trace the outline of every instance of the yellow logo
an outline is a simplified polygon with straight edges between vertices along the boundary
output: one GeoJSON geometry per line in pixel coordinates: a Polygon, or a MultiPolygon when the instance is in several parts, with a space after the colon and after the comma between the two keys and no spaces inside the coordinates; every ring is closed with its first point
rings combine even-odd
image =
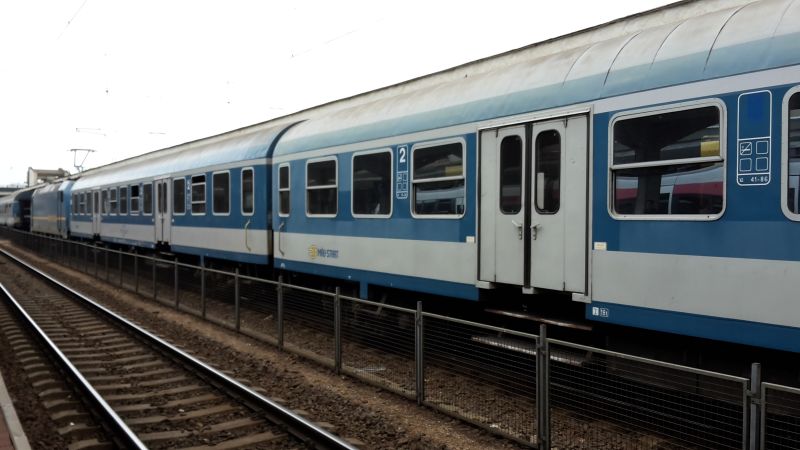
{"type": "Polygon", "coordinates": [[[308,249],[308,253],[311,260],[316,259],[318,256],[318,248],[315,246],[317,245],[312,244],[308,249]]]}

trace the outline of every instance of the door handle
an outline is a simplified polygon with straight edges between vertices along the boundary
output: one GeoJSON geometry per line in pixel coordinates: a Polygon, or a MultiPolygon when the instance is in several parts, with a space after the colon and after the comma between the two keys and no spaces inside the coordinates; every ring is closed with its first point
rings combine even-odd
{"type": "Polygon", "coordinates": [[[518,239],[521,240],[523,239],[523,225],[513,220],[511,220],[512,224],[517,228],[518,235],[518,239]]]}
{"type": "Polygon", "coordinates": [[[537,223],[530,226],[531,230],[531,236],[532,240],[536,240],[538,236],[538,232],[541,227],[541,224],[537,223]]]}
{"type": "Polygon", "coordinates": [[[284,227],[285,226],[285,222],[281,222],[277,230],[278,234],[278,249],[282,256],[283,255],[285,254],[282,248],[281,231],[284,227]]]}

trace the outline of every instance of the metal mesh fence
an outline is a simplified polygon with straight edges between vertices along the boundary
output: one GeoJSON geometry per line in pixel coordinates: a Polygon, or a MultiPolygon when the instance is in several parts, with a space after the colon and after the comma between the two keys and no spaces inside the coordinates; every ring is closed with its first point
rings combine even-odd
{"type": "Polygon", "coordinates": [[[552,436],[553,446],[569,445],[573,448],[595,448],[604,445],[620,449],[639,448],[744,448],[746,433],[746,379],[697,370],[566,343],[551,341],[550,389],[552,436]]]}
{"type": "Polygon", "coordinates": [[[250,277],[240,277],[239,291],[240,295],[240,328],[241,332],[266,342],[276,343],[278,338],[277,289],[277,283],[250,277]]]}
{"type": "Polygon", "coordinates": [[[188,265],[178,264],[178,301],[177,306],[179,310],[198,316],[203,316],[203,301],[202,297],[203,293],[203,281],[204,271],[199,267],[188,265]]]}
{"type": "Polygon", "coordinates": [[[415,311],[347,297],[341,297],[341,310],[342,368],[347,373],[375,384],[383,386],[397,393],[412,398],[416,397],[415,356],[415,331],[414,327],[415,311]]]}
{"type": "Polygon", "coordinates": [[[235,300],[235,275],[217,270],[205,269],[205,306],[206,318],[211,321],[232,329],[235,328],[235,312],[234,308],[235,300]]]}
{"type": "Polygon", "coordinates": [[[761,434],[762,439],[760,448],[767,450],[778,449],[795,449],[800,448],[800,389],[786,387],[763,382],[761,396],[763,403],[761,422],[762,430],[761,434]]]}
{"type": "Polygon", "coordinates": [[[325,364],[332,365],[334,357],[334,296],[328,293],[294,286],[284,285],[283,290],[284,316],[284,342],[285,348],[311,358],[319,360],[325,364]]]}
{"type": "Polygon", "coordinates": [[[536,426],[536,336],[446,318],[424,313],[425,399],[426,403],[472,422],[482,424],[495,431],[525,442],[535,442],[537,433],[536,426]]]}

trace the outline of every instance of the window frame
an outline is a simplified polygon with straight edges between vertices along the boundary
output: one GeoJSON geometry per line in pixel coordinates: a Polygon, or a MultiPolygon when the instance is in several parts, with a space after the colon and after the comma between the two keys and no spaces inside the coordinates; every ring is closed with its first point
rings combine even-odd
{"type": "Polygon", "coordinates": [[[172,185],[172,210],[171,212],[173,216],[183,216],[186,214],[187,208],[186,209],[187,204],[186,199],[187,195],[187,185],[185,176],[179,176],[171,179],[172,185]],[[175,207],[177,205],[175,196],[177,191],[176,186],[176,181],[183,181],[183,208],[181,212],[178,212],[175,207]]]}
{"type": "Polygon", "coordinates": [[[800,212],[795,213],[790,210],[787,204],[788,199],[789,171],[789,103],[793,95],[800,94],[800,85],[796,85],[788,90],[784,96],[781,108],[781,132],[780,136],[781,142],[781,149],[780,188],[781,192],[780,199],[782,213],[790,220],[796,222],[800,222],[800,212]]]}
{"type": "Polygon", "coordinates": [[[205,216],[208,211],[207,205],[208,195],[208,191],[207,187],[208,182],[206,173],[200,173],[189,176],[190,186],[189,195],[190,193],[189,202],[189,211],[192,216],[205,216]],[[193,198],[194,185],[203,185],[203,201],[195,201],[193,198]],[[203,212],[194,212],[193,206],[196,204],[202,204],[204,205],[203,212]],[[203,176],[203,183],[195,183],[193,178],[203,176]]]}
{"type": "Polygon", "coordinates": [[[391,218],[393,214],[394,198],[394,153],[390,147],[378,149],[355,152],[351,155],[350,166],[350,208],[351,216],[354,218],[377,219],[382,219],[391,218]],[[354,162],[356,157],[363,156],[367,156],[382,153],[388,153],[390,157],[389,176],[389,212],[386,214],[363,214],[354,212],[354,185],[355,179],[354,162]]]}
{"type": "Polygon", "coordinates": [[[108,189],[109,193],[109,215],[117,216],[118,211],[118,189],[115,187],[108,189]]]}
{"type": "Polygon", "coordinates": [[[103,188],[100,192],[100,212],[102,216],[107,216],[110,210],[109,194],[107,188],[103,188]]]}
{"type": "Polygon", "coordinates": [[[128,215],[128,209],[129,211],[128,202],[128,185],[118,187],[118,215],[123,216],[128,215]],[[125,198],[123,202],[123,192],[125,192],[125,198]],[[125,210],[123,213],[123,204],[125,210]]]}
{"type": "Polygon", "coordinates": [[[727,189],[727,169],[728,165],[727,150],[727,109],[725,103],[719,98],[707,98],[705,99],[617,112],[609,119],[608,130],[607,157],[607,168],[606,172],[607,182],[607,211],[610,217],[616,220],[647,221],[712,221],[717,220],[723,216],[727,209],[728,194],[727,189]],[[718,213],[712,214],[619,214],[614,209],[614,170],[620,170],[647,167],[667,166],[687,164],[715,163],[722,162],[722,208],[718,213]],[[716,107],[719,113],[719,156],[698,157],[636,163],[618,164],[613,164],[614,144],[614,127],[617,121],[704,108],[706,107],[716,107]]]}
{"type": "Polygon", "coordinates": [[[467,212],[468,201],[466,173],[467,169],[467,144],[465,138],[450,138],[414,144],[411,149],[409,157],[409,205],[411,217],[415,219],[431,219],[458,220],[464,218],[467,212]],[[415,209],[416,200],[414,187],[415,181],[414,158],[418,150],[423,150],[427,148],[442,146],[455,143],[459,143],[462,147],[462,174],[458,176],[443,177],[427,179],[421,183],[447,181],[460,179],[464,180],[464,207],[462,214],[416,214],[415,209]]]}
{"type": "Polygon", "coordinates": [[[278,205],[278,209],[277,207],[279,217],[289,217],[291,213],[291,177],[292,179],[291,170],[291,163],[287,162],[279,164],[278,169],[277,179],[278,205]],[[281,192],[289,192],[289,198],[288,213],[282,213],[281,211],[280,196],[281,192]],[[283,167],[287,167],[288,180],[287,181],[287,188],[280,188],[280,169],[283,167]]]}
{"type": "Polygon", "coordinates": [[[313,218],[334,218],[338,216],[338,213],[340,204],[338,196],[339,196],[339,184],[338,159],[337,155],[332,155],[323,157],[308,159],[305,164],[305,209],[306,217],[313,218]],[[331,189],[331,188],[335,189],[336,207],[336,211],[332,214],[324,214],[310,213],[308,197],[309,189],[314,190],[331,189]],[[308,168],[310,164],[323,162],[332,160],[334,162],[336,181],[335,185],[326,185],[309,187],[308,182],[308,168]]]}
{"type": "Polygon", "coordinates": [[[143,182],[141,186],[140,200],[141,214],[144,216],[153,216],[156,208],[154,204],[156,195],[154,187],[154,183],[151,181],[143,182]],[[150,185],[150,212],[148,213],[144,207],[148,204],[145,200],[146,196],[145,195],[146,187],[150,185]]]}
{"type": "Polygon", "coordinates": [[[135,215],[139,215],[141,211],[141,184],[136,183],[134,184],[128,185],[129,199],[129,203],[128,214],[132,216],[135,215]],[[133,197],[133,187],[137,187],[137,195],[133,197]],[[136,209],[133,209],[133,199],[136,198],[136,209]]]}
{"type": "Polygon", "coordinates": [[[231,209],[232,198],[231,185],[232,187],[231,170],[221,170],[212,172],[211,177],[211,188],[212,196],[211,194],[212,214],[214,216],[230,216],[232,208],[231,209]],[[227,184],[227,198],[228,208],[227,212],[216,212],[215,192],[214,192],[216,184],[214,181],[215,175],[227,174],[228,179],[227,184]]]}
{"type": "Polygon", "coordinates": [[[256,207],[255,194],[256,189],[255,188],[256,184],[255,171],[252,166],[240,168],[239,174],[240,178],[239,182],[240,188],[240,214],[243,216],[253,216],[255,212],[256,207]],[[249,213],[244,210],[244,202],[245,197],[244,182],[244,176],[245,172],[250,172],[251,176],[251,187],[252,205],[252,209],[249,213]]]}
{"type": "Polygon", "coordinates": [[[87,214],[86,209],[86,193],[85,191],[78,194],[78,215],[85,215],[87,214]]]}

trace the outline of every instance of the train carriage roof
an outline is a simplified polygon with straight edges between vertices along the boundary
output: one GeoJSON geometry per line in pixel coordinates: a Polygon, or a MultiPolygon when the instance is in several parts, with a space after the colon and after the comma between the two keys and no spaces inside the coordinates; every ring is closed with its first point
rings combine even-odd
{"type": "Polygon", "coordinates": [[[800,0],[764,0],[750,3],[712,0],[678,3],[630,18],[630,27],[620,21],[469,64],[418,80],[360,96],[358,102],[350,101],[350,106],[328,114],[319,114],[291,129],[280,140],[275,150],[276,156],[341,145],[581,103],[628,93],[792,65],[800,63],[800,0]]]}
{"type": "Polygon", "coordinates": [[[153,152],[104,166],[84,172],[79,180],[71,188],[77,190],[101,186],[124,183],[130,181],[169,175],[194,170],[200,171],[231,163],[263,159],[265,163],[271,148],[278,137],[292,123],[283,123],[270,125],[255,126],[153,152]]]}

